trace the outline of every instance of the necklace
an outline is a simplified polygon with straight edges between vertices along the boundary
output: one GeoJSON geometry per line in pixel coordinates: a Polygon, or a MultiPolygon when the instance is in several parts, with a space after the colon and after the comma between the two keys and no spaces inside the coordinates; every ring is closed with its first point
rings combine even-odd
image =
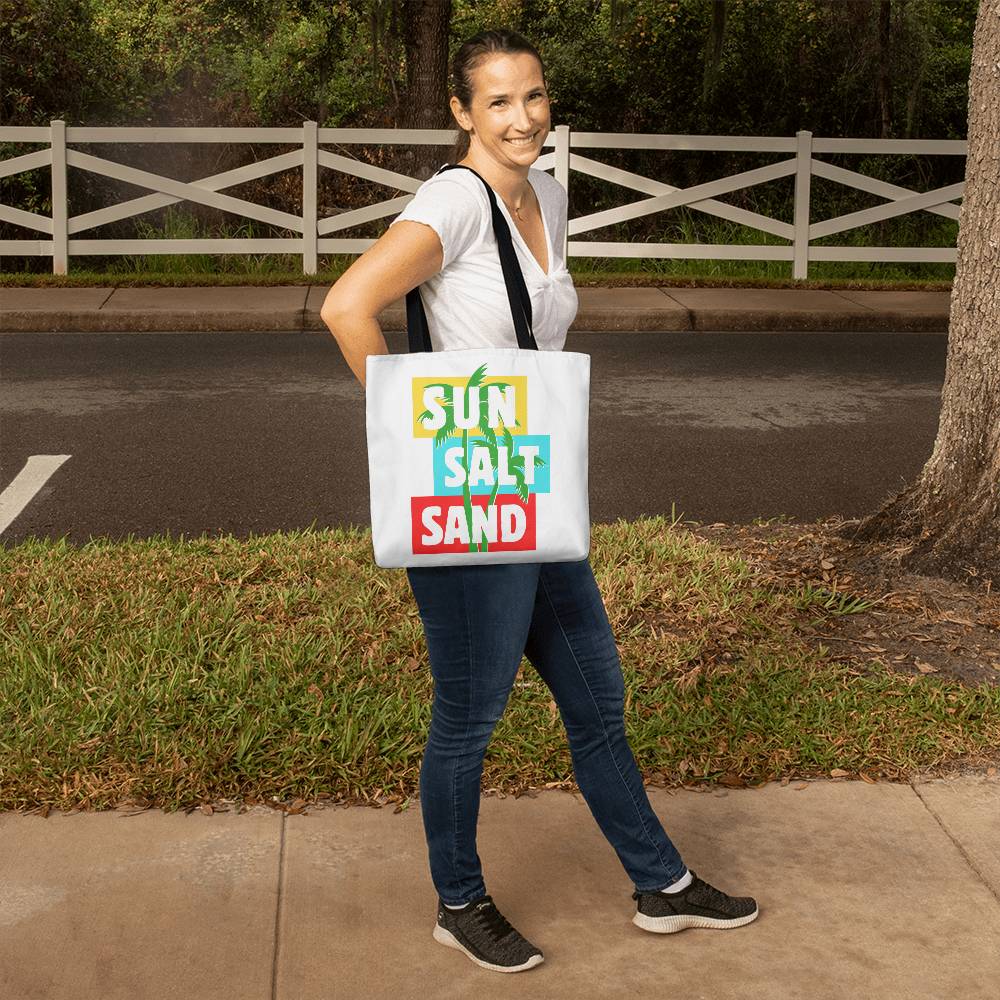
{"type": "MultiPolygon", "coordinates": [[[[519,221],[524,221],[520,213],[520,206],[513,207],[513,212],[516,217],[519,221]]],[[[524,200],[522,197],[522,204],[524,200]]],[[[509,209],[511,207],[508,205],[509,209]]]]}

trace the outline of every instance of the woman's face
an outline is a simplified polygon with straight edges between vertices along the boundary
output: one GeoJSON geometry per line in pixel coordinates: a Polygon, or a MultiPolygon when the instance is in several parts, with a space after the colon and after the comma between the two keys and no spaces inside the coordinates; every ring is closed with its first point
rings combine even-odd
{"type": "Polygon", "coordinates": [[[467,114],[456,97],[451,97],[451,108],[463,129],[470,130],[470,151],[472,155],[484,154],[504,165],[523,168],[531,164],[538,156],[550,130],[550,111],[548,95],[538,60],[531,53],[493,54],[472,72],[473,86],[472,106],[467,114]],[[515,142],[520,138],[529,138],[528,142],[515,142]]]}

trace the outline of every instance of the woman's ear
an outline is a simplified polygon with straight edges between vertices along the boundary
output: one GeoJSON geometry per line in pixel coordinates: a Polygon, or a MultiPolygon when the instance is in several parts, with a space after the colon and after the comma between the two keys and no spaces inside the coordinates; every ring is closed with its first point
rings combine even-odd
{"type": "Polygon", "coordinates": [[[449,105],[453,116],[460,128],[467,132],[471,130],[471,121],[469,117],[462,107],[461,103],[458,98],[453,96],[450,100],[449,105]]]}

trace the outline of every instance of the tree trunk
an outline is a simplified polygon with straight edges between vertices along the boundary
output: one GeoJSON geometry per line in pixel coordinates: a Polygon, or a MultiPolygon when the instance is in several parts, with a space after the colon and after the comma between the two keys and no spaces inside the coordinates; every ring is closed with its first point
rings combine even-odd
{"type": "MultiPolygon", "coordinates": [[[[448,108],[448,76],[449,30],[452,8],[451,0],[410,0],[402,6],[404,21],[403,29],[407,67],[407,91],[403,100],[400,128],[429,129],[443,129],[456,127],[448,108]]],[[[451,144],[446,146],[432,145],[410,146],[400,150],[398,169],[422,180],[427,178],[446,160],[451,144]]]]}
{"type": "Polygon", "coordinates": [[[714,99],[716,92],[721,69],[722,50],[724,45],[727,13],[726,0],[713,0],[710,35],[707,43],[703,75],[702,103],[706,106],[714,99]]]}
{"type": "Polygon", "coordinates": [[[931,455],[916,481],[885,501],[878,511],[860,520],[844,522],[837,534],[878,544],[905,570],[991,587],[1000,585],[1000,59],[1000,0],[981,0],[974,35],[970,82],[965,194],[960,212],[956,273],[951,298],[949,341],[938,434],[931,455]]]}
{"type": "Polygon", "coordinates": [[[880,137],[886,139],[891,137],[891,116],[892,94],[891,65],[891,15],[890,0],[879,0],[879,5],[876,12],[878,24],[877,95],[880,124],[880,137]]]}

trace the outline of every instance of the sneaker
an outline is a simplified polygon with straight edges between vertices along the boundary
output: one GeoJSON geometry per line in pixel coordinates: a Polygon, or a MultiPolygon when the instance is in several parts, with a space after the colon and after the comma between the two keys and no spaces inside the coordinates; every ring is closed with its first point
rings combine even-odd
{"type": "Polygon", "coordinates": [[[506,973],[523,971],[544,962],[543,953],[525,939],[506,919],[497,908],[490,895],[484,895],[459,910],[449,910],[440,899],[436,925],[433,932],[434,939],[440,943],[463,952],[476,964],[483,968],[506,973]]]}
{"type": "Polygon", "coordinates": [[[633,892],[632,898],[638,900],[637,910],[632,922],[642,929],[657,933],[673,933],[689,927],[727,928],[745,925],[756,919],[759,913],[755,899],[748,897],[731,897],[700,879],[692,869],[692,882],[684,889],[671,895],[660,891],[633,892]]]}

